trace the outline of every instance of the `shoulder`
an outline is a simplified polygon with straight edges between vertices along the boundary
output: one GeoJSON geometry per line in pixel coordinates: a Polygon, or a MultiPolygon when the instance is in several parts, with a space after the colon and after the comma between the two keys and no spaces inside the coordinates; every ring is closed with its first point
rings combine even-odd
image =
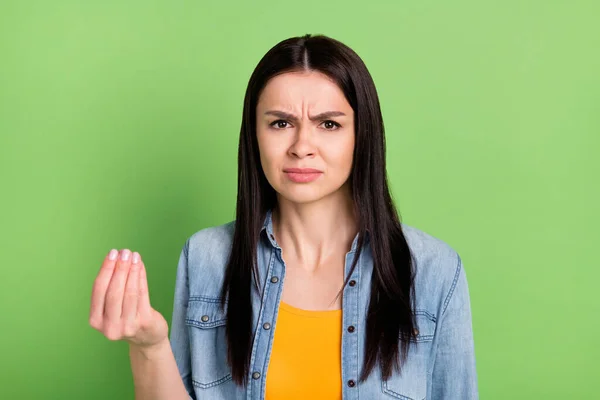
{"type": "Polygon", "coordinates": [[[450,272],[455,272],[452,267],[456,267],[459,257],[457,251],[445,241],[426,232],[415,227],[402,223],[402,231],[406,239],[410,249],[417,262],[419,262],[430,268],[435,268],[437,273],[450,272]],[[446,271],[449,267],[452,271],[446,271]]]}
{"type": "Polygon", "coordinates": [[[223,224],[204,228],[192,234],[188,239],[187,244],[189,257],[196,256],[200,254],[219,254],[225,252],[229,252],[233,238],[235,220],[223,224]]]}
{"type": "Polygon", "coordinates": [[[438,313],[443,313],[459,279],[464,272],[460,255],[453,247],[443,240],[415,227],[402,223],[402,230],[411,252],[413,258],[415,271],[415,288],[417,300],[421,307],[429,309],[436,309],[438,313]]]}
{"type": "Polygon", "coordinates": [[[234,221],[223,224],[204,228],[192,234],[186,242],[186,262],[189,290],[190,296],[200,296],[216,298],[220,296],[220,289],[231,250],[234,230],[234,221]]]}

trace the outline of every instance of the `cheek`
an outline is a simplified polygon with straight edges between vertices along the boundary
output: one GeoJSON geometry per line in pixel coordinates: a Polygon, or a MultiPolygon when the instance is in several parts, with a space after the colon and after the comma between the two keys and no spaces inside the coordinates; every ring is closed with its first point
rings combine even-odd
{"type": "Polygon", "coordinates": [[[353,158],[354,146],[354,138],[350,138],[342,142],[337,143],[335,146],[331,146],[329,154],[331,162],[335,164],[338,168],[342,169],[346,169],[351,167],[352,162],[353,158]]]}
{"type": "Polygon", "coordinates": [[[273,172],[277,165],[280,157],[278,154],[278,150],[274,143],[269,142],[264,140],[264,138],[259,138],[258,144],[261,164],[266,175],[268,175],[273,172]]]}

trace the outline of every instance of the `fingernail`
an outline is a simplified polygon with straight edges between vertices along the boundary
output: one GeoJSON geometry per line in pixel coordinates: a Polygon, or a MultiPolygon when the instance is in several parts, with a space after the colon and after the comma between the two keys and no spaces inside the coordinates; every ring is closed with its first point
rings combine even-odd
{"type": "Polygon", "coordinates": [[[133,258],[132,260],[134,264],[137,264],[139,262],[140,258],[140,256],[138,252],[134,252],[133,254],[133,258]]]}
{"type": "Polygon", "coordinates": [[[119,252],[115,249],[112,249],[109,253],[109,259],[113,261],[116,260],[118,253],[119,252]]]}
{"type": "Polygon", "coordinates": [[[125,261],[129,260],[130,254],[131,254],[130,250],[126,249],[124,249],[121,254],[121,260],[125,261]]]}

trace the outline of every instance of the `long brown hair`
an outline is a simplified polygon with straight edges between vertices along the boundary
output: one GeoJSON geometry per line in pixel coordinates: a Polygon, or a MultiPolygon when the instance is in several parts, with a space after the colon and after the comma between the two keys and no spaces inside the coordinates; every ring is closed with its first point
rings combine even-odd
{"type": "Polygon", "coordinates": [[[252,316],[251,291],[253,286],[260,291],[256,261],[259,236],[267,211],[276,206],[276,193],[267,181],[261,166],[256,131],[256,108],[259,96],[269,79],[281,73],[302,70],[317,70],[327,75],[338,84],[355,113],[355,147],[350,182],[359,228],[358,250],[355,255],[350,274],[356,266],[367,232],[373,256],[373,270],[367,319],[365,355],[360,381],[365,380],[379,361],[383,379],[390,377],[393,366],[400,370],[406,359],[409,341],[414,335],[415,320],[411,302],[414,298],[413,263],[408,245],[401,229],[400,219],[389,190],[386,170],[384,125],[377,93],[373,80],[364,63],[354,51],[342,43],[325,35],[306,35],[282,41],[269,50],[260,61],[251,75],[245,95],[238,154],[238,186],[235,227],[231,253],[227,264],[221,299],[227,313],[226,332],[228,348],[228,362],[232,370],[232,378],[238,384],[245,386],[248,380],[252,343],[252,316]]]}

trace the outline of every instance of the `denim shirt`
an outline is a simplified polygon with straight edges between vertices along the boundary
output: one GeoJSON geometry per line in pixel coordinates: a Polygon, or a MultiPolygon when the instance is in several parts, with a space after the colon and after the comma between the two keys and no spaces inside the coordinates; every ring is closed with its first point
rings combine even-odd
{"type": "MultiPolygon", "coordinates": [[[[392,377],[383,382],[378,365],[364,382],[357,382],[364,360],[365,330],[373,262],[367,235],[357,266],[349,279],[355,283],[344,288],[342,299],[343,327],[354,326],[354,331],[342,330],[342,347],[341,351],[343,400],[399,399],[406,400],[438,399],[451,400],[478,400],[478,392],[469,294],[465,272],[459,255],[448,244],[418,229],[402,224],[402,229],[415,261],[415,311],[418,334],[410,344],[407,359],[400,374],[394,370],[392,377]]],[[[267,372],[285,275],[285,266],[281,248],[274,239],[270,210],[266,216],[259,239],[257,257],[262,293],[252,290],[253,328],[253,342],[247,388],[242,388],[234,383],[226,360],[225,313],[219,308],[220,291],[232,242],[234,221],[218,226],[202,229],[188,238],[181,252],[177,270],[170,342],[181,377],[191,399],[204,400],[264,399],[267,372]]],[[[358,234],[345,258],[345,272],[347,276],[357,249],[358,234]]]]}

